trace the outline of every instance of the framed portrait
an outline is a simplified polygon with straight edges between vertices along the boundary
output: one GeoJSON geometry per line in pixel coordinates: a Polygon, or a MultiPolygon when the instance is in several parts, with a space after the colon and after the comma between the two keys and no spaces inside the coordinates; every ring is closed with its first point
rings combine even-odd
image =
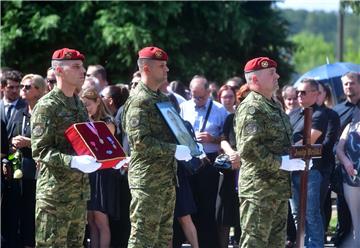
{"type": "Polygon", "coordinates": [[[182,119],[172,104],[173,103],[167,102],[159,102],[161,103],[156,103],[156,105],[167,124],[176,138],[177,141],[179,145],[185,145],[189,147],[191,152],[191,154],[194,158],[202,154],[198,147],[196,143],[188,129],[186,127],[182,119]]]}

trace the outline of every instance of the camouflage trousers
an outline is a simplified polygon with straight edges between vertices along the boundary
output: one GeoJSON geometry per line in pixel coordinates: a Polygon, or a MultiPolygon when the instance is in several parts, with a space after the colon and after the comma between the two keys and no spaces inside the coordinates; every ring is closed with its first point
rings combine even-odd
{"type": "Polygon", "coordinates": [[[59,204],[58,202],[54,203],[48,200],[44,201],[37,199],[35,216],[36,232],[36,248],[42,247],[67,248],[65,247],[72,248],[83,247],[83,243],[86,221],[86,201],[83,200],[79,201],[63,203],[59,204]]]}
{"type": "Polygon", "coordinates": [[[171,187],[153,191],[145,189],[131,189],[131,194],[132,198],[130,206],[131,233],[129,240],[128,248],[167,248],[172,237],[173,227],[173,218],[175,203],[175,187],[171,187]]]}
{"type": "Polygon", "coordinates": [[[240,198],[240,215],[241,229],[242,231],[240,243],[242,248],[260,248],[258,247],[275,248],[284,247],[285,243],[288,209],[288,200],[283,200],[265,199],[260,202],[247,198],[240,198]]]}

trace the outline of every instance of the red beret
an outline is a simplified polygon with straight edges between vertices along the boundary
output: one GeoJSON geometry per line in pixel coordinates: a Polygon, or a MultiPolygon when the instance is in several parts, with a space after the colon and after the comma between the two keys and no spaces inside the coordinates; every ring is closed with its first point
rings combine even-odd
{"type": "Polygon", "coordinates": [[[166,52],[159,48],[155,47],[145,47],[138,52],[139,58],[141,58],[157,60],[167,61],[168,60],[168,56],[166,53],[166,52]]]}
{"type": "Polygon", "coordinates": [[[82,60],[82,62],[85,58],[85,56],[79,52],[79,51],[67,48],[63,48],[55,51],[52,56],[52,60],[82,60]]]}
{"type": "Polygon", "coordinates": [[[247,62],[244,68],[244,71],[245,73],[259,70],[268,68],[277,67],[277,63],[273,60],[267,57],[257,57],[259,58],[255,58],[247,62]]]}

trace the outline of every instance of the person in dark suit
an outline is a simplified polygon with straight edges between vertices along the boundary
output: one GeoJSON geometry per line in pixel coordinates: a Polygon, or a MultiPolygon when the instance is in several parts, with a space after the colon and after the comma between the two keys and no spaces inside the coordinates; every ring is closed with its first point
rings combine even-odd
{"type": "MultiPolygon", "coordinates": [[[[11,144],[11,139],[20,134],[20,130],[16,129],[18,123],[22,122],[24,112],[27,108],[27,104],[24,100],[20,99],[19,91],[20,87],[20,83],[22,76],[20,72],[15,70],[10,70],[3,73],[1,80],[1,89],[3,93],[3,98],[0,102],[0,113],[1,119],[4,123],[7,131],[9,144],[11,144]]],[[[3,240],[2,241],[2,247],[18,247],[22,244],[18,233],[19,229],[20,208],[20,179],[11,178],[11,179],[4,182],[4,189],[1,210],[1,219],[3,240]]],[[[13,153],[15,151],[10,146],[9,154],[13,153]]]]}
{"type": "Polygon", "coordinates": [[[0,102],[0,111],[1,119],[5,122],[6,128],[8,135],[8,139],[14,136],[14,132],[16,132],[14,124],[18,121],[22,121],[22,116],[23,110],[27,108],[27,104],[24,100],[20,99],[20,83],[22,76],[20,72],[15,70],[5,71],[2,76],[1,81],[1,89],[4,95],[0,102]]]}

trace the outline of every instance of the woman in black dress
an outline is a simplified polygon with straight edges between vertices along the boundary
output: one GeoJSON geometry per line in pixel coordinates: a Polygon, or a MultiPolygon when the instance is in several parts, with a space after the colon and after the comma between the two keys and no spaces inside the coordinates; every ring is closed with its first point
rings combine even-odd
{"type": "MultiPolygon", "coordinates": [[[[90,232],[90,241],[91,247],[110,247],[111,236],[109,222],[109,216],[119,216],[120,196],[117,181],[117,173],[121,173],[118,171],[111,168],[97,171],[89,174],[91,198],[88,202],[87,210],[88,210],[87,218],[90,232]]],[[[95,88],[87,88],[82,91],[80,95],[83,102],[88,112],[90,121],[104,121],[113,135],[115,132],[115,126],[113,118],[103,102],[95,88]]]]}
{"type": "Polygon", "coordinates": [[[230,227],[235,227],[235,239],[239,242],[240,232],[240,224],[239,201],[237,190],[237,182],[240,165],[240,157],[236,150],[236,140],[233,121],[234,120],[235,106],[237,102],[240,103],[245,97],[249,91],[247,85],[242,86],[238,92],[234,92],[236,91],[228,85],[225,85],[220,88],[218,95],[218,99],[227,109],[230,114],[226,118],[223,129],[223,134],[221,143],[221,147],[225,154],[229,155],[232,165],[232,170],[222,170],[223,179],[221,184],[219,185],[218,196],[216,204],[216,221],[217,219],[219,237],[222,247],[228,247],[230,227]]]}
{"type": "Polygon", "coordinates": [[[350,211],[352,223],[352,230],[349,234],[349,236],[343,247],[360,247],[360,109],[354,110],[352,121],[345,127],[345,128],[339,140],[336,151],[338,158],[342,165],[342,169],[343,191],[345,199],[350,211]]]}

